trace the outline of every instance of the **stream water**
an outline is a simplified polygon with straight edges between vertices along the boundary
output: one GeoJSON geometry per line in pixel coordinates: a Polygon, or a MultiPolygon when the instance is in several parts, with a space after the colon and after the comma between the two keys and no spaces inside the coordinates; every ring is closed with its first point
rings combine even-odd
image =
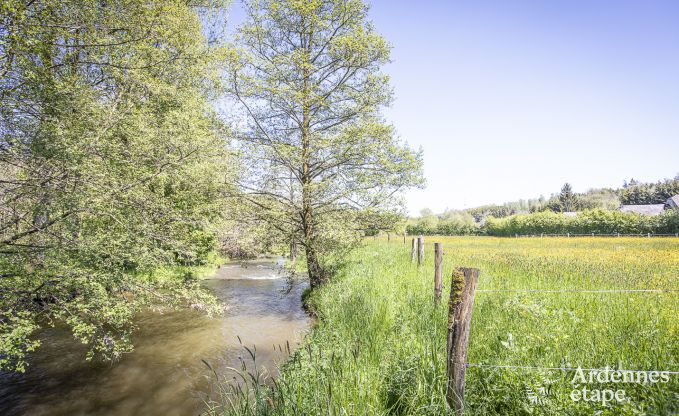
{"type": "Polygon", "coordinates": [[[242,358],[251,370],[255,366],[243,346],[256,347],[256,364],[260,372],[276,373],[276,364],[286,358],[286,342],[293,346],[300,341],[310,322],[301,305],[301,294],[306,284],[286,279],[280,260],[268,259],[223,265],[214,277],[204,282],[228,308],[224,316],[211,319],[192,311],[177,311],[165,313],[143,313],[138,319],[139,330],[133,338],[135,350],[114,364],[85,361],[86,348],[75,341],[65,329],[51,328],[41,334],[43,345],[32,357],[30,366],[24,374],[0,374],[0,415],[68,415],[173,416],[198,415],[205,409],[205,405],[215,388],[215,376],[202,360],[210,364],[223,381],[236,375],[228,367],[240,368],[242,358]]]}

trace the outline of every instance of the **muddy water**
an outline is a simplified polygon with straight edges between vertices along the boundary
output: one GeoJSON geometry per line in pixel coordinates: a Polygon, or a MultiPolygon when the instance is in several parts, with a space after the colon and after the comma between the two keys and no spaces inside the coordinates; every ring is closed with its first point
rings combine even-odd
{"type": "Polygon", "coordinates": [[[135,352],[126,355],[117,363],[87,363],[83,359],[87,350],[76,343],[64,329],[51,329],[42,333],[43,347],[35,355],[27,372],[20,375],[0,374],[0,415],[118,415],[122,416],[141,415],[198,415],[205,409],[205,402],[215,390],[215,378],[202,360],[208,362],[223,380],[235,375],[227,367],[239,367],[243,358],[250,369],[255,367],[237,337],[248,347],[257,346],[256,364],[261,372],[275,373],[275,364],[285,358],[286,342],[294,345],[300,341],[309,325],[309,320],[301,306],[301,293],[305,286],[301,283],[290,283],[275,259],[233,263],[222,266],[214,277],[204,283],[229,307],[224,317],[211,319],[191,311],[143,314],[138,321],[140,329],[134,336],[135,352]]]}

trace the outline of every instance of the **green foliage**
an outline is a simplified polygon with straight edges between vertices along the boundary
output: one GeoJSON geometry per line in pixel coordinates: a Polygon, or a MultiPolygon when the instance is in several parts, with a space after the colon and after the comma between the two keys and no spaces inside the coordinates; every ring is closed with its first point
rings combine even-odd
{"type": "MultiPolygon", "coordinates": [[[[553,195],[547,200],[543,197],[506,203],[502,205],[489,205],[463,210],[473,216],[478,225],[482,224],[487,218],[491,217],[495,219],[504,218],[516,215],[549,211],[557,213],[566,212],[604,210],[610,211],[617,210],[621,204],[656,204],[665,203],[667,199],[679,193],[679,178],[659,182],[655,184],[644,184],[632,180],[621,189],[592,189],[582,193],[574,193],[569,183],[565,184],[560,193],[553,195]]],[[[451,227],[450,232],[439,228],[438,224],[442,216],[429,212],[409,222],[409,232],[413,234],[439,234],[446,235],[476,233],[475,229],[461,226],[451,227]]],[[[623,226],[624,229],[633,230],[647,229],[651,232],[669,232],[673,229],[671,217],[661,224],[636,227],[630,224],[623,226]]],[[[569,221],[560,218],[551,222],[565,221],[569,221]]],[[[621,220],[627,224],[633,220],[621,220]]],[[[566,228],[561,228],[564,233],[569,232],[566,228]]],[[[558,226],[551,229],[559,229],[558,226]]]]}
{"type": "Polygon", "coordinates": [[[670,179],[656,183],[638,183],[633,180],[621,191],[621,200],[623,204],[635,205],[652,204],[661,204],[666,202],[668,198],[679,194],[679,179],[670,179]]]}
{"type": "MultiPolygon", "coordinates": [[[[679,364],[679,346],[676,342],[676,293],[505,293],[492,290],[529,290],[676,289],[677,258],[679,239],[593,238],[508,239],[484,237],[439,238],[446,251],[444,267],[444,293],[449,293],[452,271],[455,266],[477,267],[481,270],[472,319],[467,362],[491,365],[638,369],[674,371],[679,364]]],[[[272,388],[255,385],[223,397],[238,402],[237,407],[217,406],[212,413],[228,415],[441,415],[452,414],[445,401],[446,369],[447,303],[433,304],[433,256],[428,256],[422,268],[411,263],[409,250],[401,244],[369,243],[353,255],[334,281],[313,293],[309,299],[320,319],[303,344],[284,365],[272,388]]],[[[674,414],[679,406],[676,395],[679,379],[672,377],[668,383],[608,385],[604,388],[624,389],[631,402],[610,405],[570,400],[574,372],[469,367],[466,377],[467,414],[479,415],[603,415],[674,414]],[[530,397],[541,389],[549,392],[536,404],[530,397]]]]}
{"type": "Polygon", "coordinates": [[[17,371],[21,372],[25,371],[26,364],[23,358],[26,354],[31,352],[40,346],[40,341],[30,338],[34,331],[38,330],[38,326],[34,321],[32,316],[28,313],[21,311],[15,312],[11,311],[7,314],[7,318],[0,322],[0,351],[2,351],[0,358],[0,368],[12,368],[17,371]]]}
{"type": "Polygon", "coordinates": [[[619,196],[620,190],[606,189],[592,189],[582,193],[573,193],[568,183],[569,187],[564,186],[566,192],[562,192],[547,199],[543,197],[506,203],[502,205],[488,205],[464,210],[474,216],[477,222],[482,222],[486,217],[502,218],[517,214],[521,214],[546,211],[558,212],[577,211],[598,209],[613,210],[618,209],[621,203],[619,196]]]}
{"type": "Polygon", "coordinates": [[[206,264],[217,242],[215,233],[224,205],[222,196],[231,175],[225,142],[210,103],[218,73],[218,45],[211,46],[203,34],[201,11],[209,4],[195,3],[196,8],[183,1],[46,1],[4,1],[0,7],[0,103],[0,329],[2,369],[24,370],[27,354],[39,344],[32,338],[37,328],[63,321],[70,326],[75,337],[91,346],[90,355],[112,359],[131,349],[132,318],[139,309],[158,302],[168,306],[190,305],[215,312],[214,302],[188,274],[158,276],[157,269],[206,264]]]}
{"type": "Polygon", "coordinates": [[[548,211],[529,214],[521,214],[499,219],[489,217],[485,225],[485,229],[488,235],[501,236],[548,234],[594,234],[644,234],[649,233],[660,234],[675,233],[679,232],[679,212],[670,209],[660,216],[648,216],[635,213],[603,210],[599,209],[579,212],[577,216],[570,217],[562,214],[548,211]]]}
{"type": "Polygon", "coordinates": [[[243,203],[249,207],[243,220],[249,222],[263,222],[273,229],[282,244],[297,242],[304,250],[311,282],[314,287],[327,280],[330,275],[328,259],[336,259],[356,245],[366,230],[390,229],[396,224],[401,206],[398,196],[401,189],[422,184],[422,157],[396,138],[393,126],[385,123],[379,111],[391,101],[392,92],[386,75],[380,72],[380,67],[389,61],[390,47],[367,19],[367,5],[361,0],[327,0],[309,1],[287,0],[245,1],[246,20],[238,30],[233,51],[226,58],[228,91],[234,107],[243,113],[247,122],[242,125],[238,134],[238,147],[246,171],[240,182],[243,203]]]}
{"type": "Polygon", "coordinates": [[[618,194],[620,192],[610,189],[595,189],[578,195],[579,201],[579,208],[582,210],[602,209],[607,210],[617,210],[621,204],[618,194]]]}
{"type": "Polygon", "coordinates": [[[475,218],[477,222],[482,220],[489,216],[500,218],[522,212],[526,213],[544,209],[545,204],[546,202],[544,196],[536,199],[521,200],[514,202],[509,202],[502,205],[488,205],[467,209],[465,211],[471,214],[475,218]]]}
{"type": "Polygon", "coordinates": [[[442,214],[437,216],[432,214],[422,216],[407,225],[407,233],[411,235],[462,235],[477,234],[481,232],[481,228],[472,215],[465,211],[447,211],[442,214]]]}
{"type": "Polygon", "coordinates": [[[562,212],[570,212],[578,210],[579,202],[578,197],[573,193],[571,185],[567,182],[562,188],[560,193],[558,197],[559,202],[562,212]]]}
{"type": "MultiPolygon", "coordinates": [[[[279,254],[288,250],[281,243],[285,237],[276,229],[260,222],[230,221],[226,221],[219,233],[219,250],[232,259],[252,259],[263,253],[275,253],[279,254]]],[[[242,207],[237,207],[229,212],[234,213],[240,212],[242,207]]],[[[243,217],[247,217],[247,212],[243,217]]]]}

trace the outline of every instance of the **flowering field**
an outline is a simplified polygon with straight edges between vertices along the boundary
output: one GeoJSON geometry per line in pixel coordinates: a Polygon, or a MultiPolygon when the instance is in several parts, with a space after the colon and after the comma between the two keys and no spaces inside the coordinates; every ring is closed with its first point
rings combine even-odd
{"type": "Polygon", "coordinates": [[[446,303],[433,305],[433,242],[442,242],[444,247],[444,294],[448,294],[451,271],[456,266],[478,267],[481,271],[472,320],[466,384],[467,414],[492,415],[598,415],[676,414],[679,410],[679,376],[662,371],[679,371],[679,292],[673,291],[679,289],[679,238],[541,238],[427,237],[425,264],[419,267],[410,261],[410,247],[401,241],[369,240],[346,264],[335,281],[311,297],[311,303],[320,319],[304,345],[284,367],[276,390],[258,393],[267,404],[258,410],[232,409],[239,414],[364,414],[437,415],[448,414],[444,396],[445,386],[446,303]]]}
{"type": "MultiPolygon", "coordinates": [[[[447,267],[462,265],[480,268],[482,272],[475,304],[468,362],[489,365],[575,368],[679,371],[679,292],[633,292],[637,290],[679,290],[679,238],[641,238],[440,238],[446,252],[445,263],[447,267]]],[[[597,411],[613,414],[671,414],[679,409],[679,376],[669,376],[667,382],[625,383],[577,383],[582,381],[575,371],[477,367],[469,369],[467,386],[470,404],[486,413],[500,413],[522,409],[529,413],[557,413],[590,414],[597,411]],[[624,401],[615,399],[604,406],[603,394],[607,391],[624,391],[624,401]],[[590,393],[583,397],[585,387],[590,393]]]]}

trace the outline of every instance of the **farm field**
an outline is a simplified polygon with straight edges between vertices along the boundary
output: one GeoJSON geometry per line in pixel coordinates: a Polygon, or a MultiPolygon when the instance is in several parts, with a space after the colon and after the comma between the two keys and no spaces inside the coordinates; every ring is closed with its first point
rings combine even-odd
{"type": "MultiPolygon", "coordinates": [[[[369,240],[351,256],[334,281],[311,296],[310,302],[320,320],[303,345],[284,366],[275,390],[257,389],[256,397],[228,411],[235,414],[440,415],[449,413],[445,404],[447,299],[453,267],[479,267],[481,273],[473,311],[466,383],[467,415],[502,415],[667,415],[679,412],[679,376],[671,374],[656,382],[641,379],[625,383],[579,381],[577,372],[569,368],[597,369],[679,371],[679,291],[679,238],[542,238],[426,237],[426,263],[419,267],[410,260],[410,241],[369,240]],[[444,298],[440,306],[433,305],[433,242],[444,243],[444,298]],[[624,399],[603,402],[604,391],[624,390],[624,399]],[[598,399],[583,401],[583,387],[590,400],[598,390],[598,399]],[[664,290],[660,292],[634,292],[651,289],[664,290]]],[[[641,378],[651,373],[633,373],[641,378]]]]}

